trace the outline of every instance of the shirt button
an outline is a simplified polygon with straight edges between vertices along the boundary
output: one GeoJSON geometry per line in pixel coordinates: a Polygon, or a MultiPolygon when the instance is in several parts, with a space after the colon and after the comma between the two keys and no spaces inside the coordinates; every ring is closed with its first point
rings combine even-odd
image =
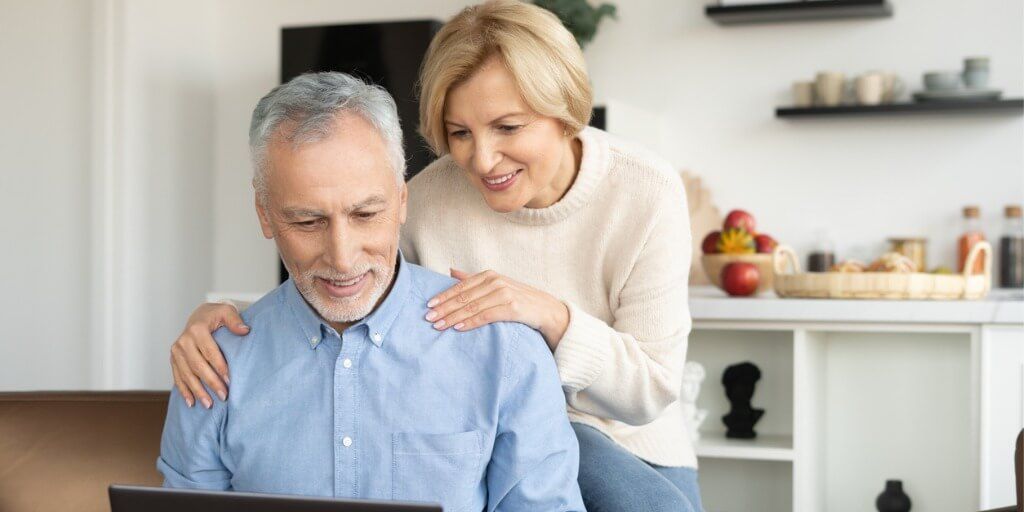
{"type": "Polygon", "coordinates": [[[343,360],[343,364],[344,368],[351,368],[352,366],[352,361],[349,359],[347,358],[343,360]]]}
{"type": "Polygon", "coordinates": [[[347,436],[343,438],[342,442],[345,447],[349,447],[352,445],[353,441],[350,437],[347,436]]]}
{"type": "Polygon", "coordinates": [[[371,337],[373,341],[378,342],[378,343],[382,341],[382,335],[379,333],[373,333],[371,337]]]}

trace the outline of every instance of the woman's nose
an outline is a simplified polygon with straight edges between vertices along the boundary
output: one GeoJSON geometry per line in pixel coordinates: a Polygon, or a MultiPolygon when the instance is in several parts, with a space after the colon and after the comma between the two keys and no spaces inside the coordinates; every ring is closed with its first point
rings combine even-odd
{"type": "Polygon", "coordinates": [[[489,141],[484,140],[477,143],[474,148],[474,153],[472,158],[473,168],[474,172],[481,175],[488,175],[502,159],[501,153],[495,145],[489,141]]]}

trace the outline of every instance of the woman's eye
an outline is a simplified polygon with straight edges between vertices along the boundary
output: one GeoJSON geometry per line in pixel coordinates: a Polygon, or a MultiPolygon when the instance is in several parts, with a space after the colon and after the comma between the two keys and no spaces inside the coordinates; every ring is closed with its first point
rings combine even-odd
{"type": "Polygon", "coordinates": [[[466,130],[458,130],[450,132],[449,136],[455,138],[465,138],[470,133],[466,130]]]}
{"type": "Polygon", "coordinates": [[[499,125],[498,129],[502,132],[507,133],[513,133],[517,131],[518,129],[522,127],[522,125],[499,125]]]}

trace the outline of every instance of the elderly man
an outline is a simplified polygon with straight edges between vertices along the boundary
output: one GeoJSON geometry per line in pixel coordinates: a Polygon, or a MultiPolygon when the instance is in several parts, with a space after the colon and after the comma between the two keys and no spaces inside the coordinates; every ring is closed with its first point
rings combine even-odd
{"type": "Polygon", "coordinates": [[[254,109],[250,131],[256,207],[264,236],[273,239],[292,278],[247,309],[243,316],[252,331],[242,338],[222,329],[214,335],[232,370],[232,396],[208,409],[191,407],[173,390],[157,463],[167,486],[325,496],[441,502],[446,510],[583,510],[577,483],[578,445],[565,413],[565,403],[554,363],[540,334],[520,324],[498,323],[468,332],[438,331],[424,320],[427,299],[451,286],[454,280],[404,261],[399,250],[399,230],[407,215],[402,136],[393,99],[381,89],[340,73],[306,74],[272,90],[254,109]]]}

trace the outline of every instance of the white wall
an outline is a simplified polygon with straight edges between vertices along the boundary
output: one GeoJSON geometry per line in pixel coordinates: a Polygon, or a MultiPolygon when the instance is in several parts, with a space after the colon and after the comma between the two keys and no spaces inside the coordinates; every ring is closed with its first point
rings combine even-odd
{"type": "Polygon", "coordinates": [[[88,336],[89,260],[82,255],[88,254],[90,145],[88,131],[90,120],[89,56],[90,20],[88,3],[72,0],[5,3],[0,16],[0,65],[5,70],[0,85],[0,96],[3,100],[3,120],[0,124],[0,257],[0,326],[0,390],[43,385],[69,389],[88,385],[88,336]]]}
{"type": "Polygon", "coordinates": [[[0,124],[0,203],[4,249],[0,262],[0,278],[5,292],[0,299],[0,390],[111,388],[169,388],[168,349],[190,311],[212,285],[212,142],[214,121],[213,12],[211,3],[198,0],[171,3],[145,0],[48,1],[44,2],[6,2],[0,12],[0,63],[6,73],[0,84],[0,97],[4,98],[4,122],[0,124]]]}
{"type": "Polygon", "coordinates": [[[122,127],[114,144],[122,159],[123,222],[123,267],[116,271],[122,276],[122,302],[117,309],[118,324],[111,347],[116,352],[104,386],[124,388],[169,388],[171,381],[167,349],[180,331],[188,314],[212,284],[212,235],[214,107],[215,103],[214,4],[203,0],[167,2],[156,0],[132,0],[116,2],[122,14],[121,70],[119,84],[122,127]]]}

